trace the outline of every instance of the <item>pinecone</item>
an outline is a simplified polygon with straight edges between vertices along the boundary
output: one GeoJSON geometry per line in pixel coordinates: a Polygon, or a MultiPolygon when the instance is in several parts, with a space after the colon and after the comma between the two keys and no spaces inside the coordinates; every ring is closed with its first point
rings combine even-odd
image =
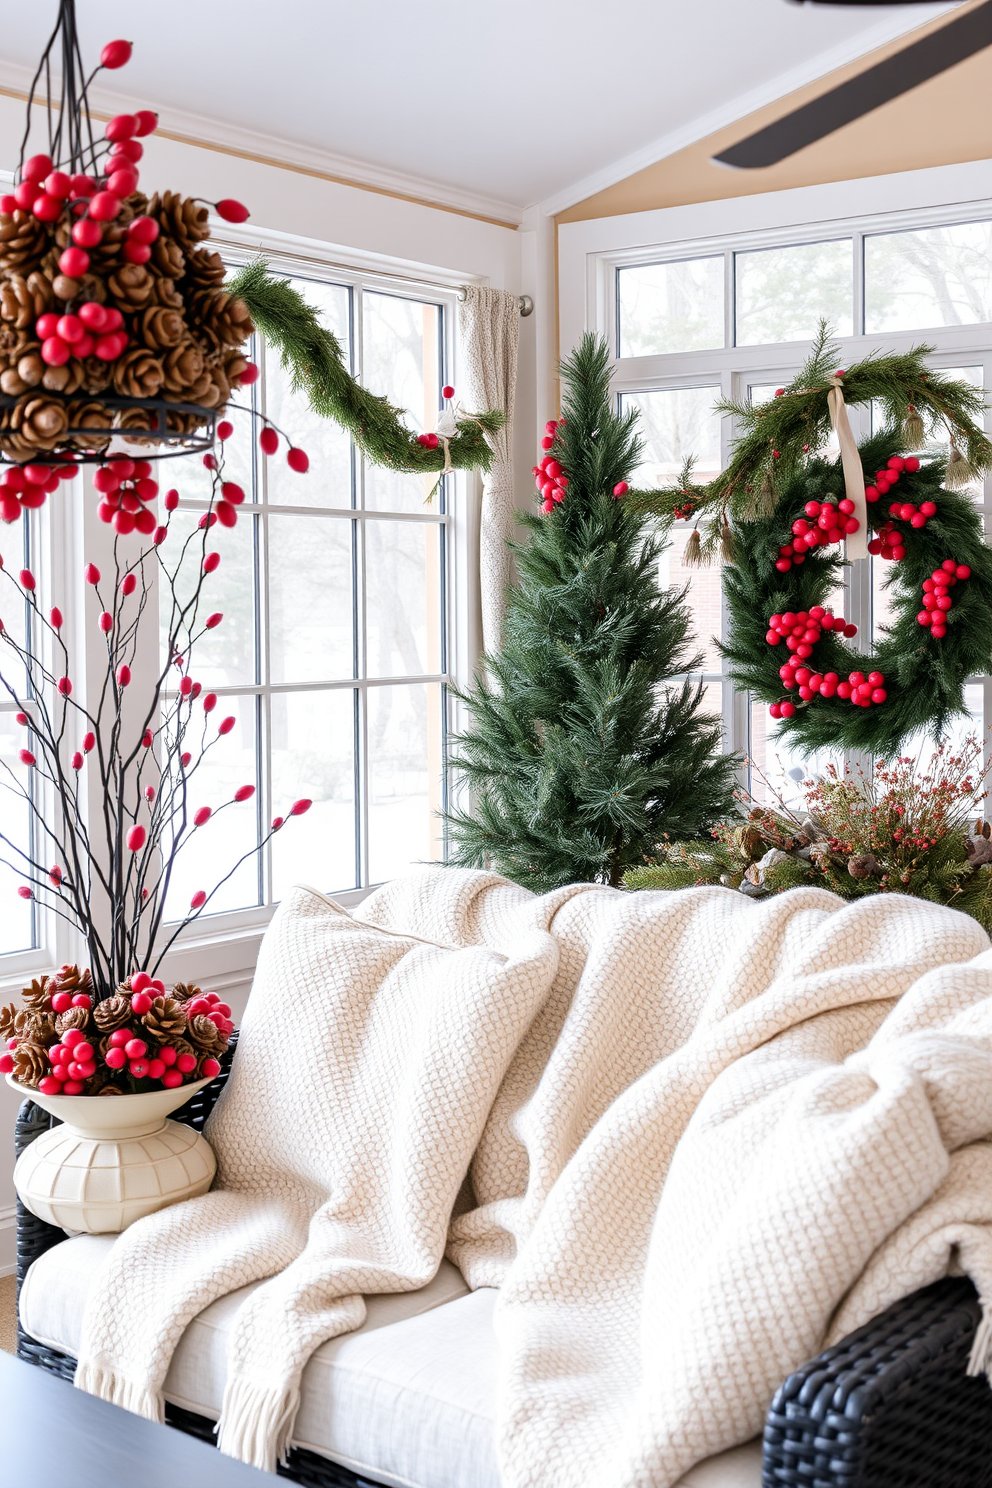
{"type": "Polygon", "coordinates": [[[0,320],[0,354],[6,366],[14,366],[23,354],[34,347],[39,347],[40,343],[31,339],[30,333],[19,329],[11,323],[0,320]]]}
{"type": "Polygon", "coordinates": [[[169,996],[158,996],[153,999],[151,1008],[141,1017],[141,1021],[150,1034],[157,1040],[167,1042],[184,1033],[186,1029],[186,1016],[181,1005],[169,996]]]}
{"type": "Polygon", "coordinates": [[[122,311],[134,310],[144,308],[152,298],[155,285],[154,279],[145,266],[124,261],[107,280],[107,287],[110,297],[122,311]]]}
{"type": "Polygon", "coordinates": [[[130,997],[119,992],[97,1003],[91,1012],[97,1028],[108,1035],[129,1022],[132,1016],[130,997]]]}
{"type": "Polygon", "coordinates": [[[15,1015],[13,1033],[18,1038],[45,1046],[55,1041],[56,1033],[55,1023],[50,1013],[31,1011],[27,1009],[21,1009],[15,1015]]]}
{"type": "Polygon", "coordinates": [[[193,1046],[186,1038],[176,1037],[170,1041],[171,1046],[176,1050],[177,1057],[184,1054],[191,1055],[199,1059],[201,1051],[193,1046]]]}
{"type": "Polygon", "coordinates": [[[50,992],[67,992],[74,996],[78,994],[93,996],[93,987],[91,974],[88,968],[81,969],[76,963],[64,963],[54,975],[51,981],[50,992]]]}
{"type": "Polygon", "coordinates": [[[47,1052],[40,1044],[30,1041],[19,1042],[13,1053],[13,1077],[20,1083],[35,1089],[50,1068],[47,1052]]]}
{"type": "Polygon", "coordinates": [[[14,1023],[18,1010],[14,1003],[0,1006],[0,1040],[7,1041],[14,1033],[14,1023]]]}
{"type": "MultiPolygon", "coordinates": [[[[81,392],[92,397],[106,391],[113,379],[113,365],[93,356],[81,362],[82,375],[81,380],[81,392]]],[[[109,417],[105,408],[101,403],[103,410],[103,427],[108,425],[109,417]]]]}
{"type": "MultiPolygon", "coordinates": [[[[166,391],[175,395],[186,395],[191,389],[197,385],[204,374],[202,353],[196,343],[187,338],[166,353],[163,360],[164,378],[163,386],[166,391]]],[[[183,396],[182,401],[188,400],[183,396]]]]}
{"type": "Polygon", "coordinates": [[[187,1024],[187,1038],[194,1047],[195,1052],[216,1056],[226,1049],[227,1041],[210,1018],[203,1014],[196,1014],[187,1024]]]}
{"type": "Polygon", "coordinates": [[[240,386],[240,380],[249,365],[248,359],[239,351],[228,351],[223,358],[223,366],[225,375],[233,390],[240,386]]]}
{"type": "Polygon", "coordinates": [[[164,308],[174,310],[184,315],[185,309],[185,303],[173,279],[166,277],[157,277],[155,287],[154,302],[164,308]]]}
{"type": "MultiPolygon", "coordinates": [[[[117,1096],[125,1093],[113,1082],[108,1080],[108,1082],[102,1085],[96,1092],[100,1097],[111,1096],[117,1096]]],[[[94,1080],[98,1077],[94,1076],[94,1080]]]]}
{"type": "Polygon", "coordinates": [[[32,272],[28,277],[14,273],[0,283],[0,318],[13,324],[19,329],[27,330],[53,303],[52,285],[39,272],[32,272]]]}
{"type": "Polygon", "coordinates": [[[186,336],[186,328],[184,318],[177,310],[156,306],[145,309],[137,320],[136,333],[144,342],[145,346],[154,351],[158,351],[178,347],[186,336]]]}
{"type": "Polygon", "coordinates": [[[201,989],[194,984],[180,983],[174,985],[171,995],[174,1001],[180,1004],[184,1004],[203,995],[201,989]]]}
{"type": "MultiPolygon", "coordinates": [[[[138,398],[153,398],[157,396],[162,385],[164,375],[161,360],[150,351],[140,346],[125,352],[114,364],[113,382],[116,390],[124,396],[138,398]]],[[[127,425],[121,420],[119,427],[149,428],[148,422],[127,425]]],[[[129,413],[135,410],[125,410],[129,413]]]]}
{"type": "Polygon", "coordinates": [[[196,291],[188,297],[189,310],[205,331],[216,338],[220,348],[237,347],[247,339],[254,331],[248,308],[243,300],[222,290],[196,291]]]}
{"type": "Polygon", "coordinates": [[[32,215],[19,209],[12,214],[0,214],[0,273],[29,272],[39,266],[48,246],[48,235],[44,225],[32,215]]]}
{"type": "Polygon", "coordinates": [[[30,393],[20,398],[9,413],[9,426],[0,442],[12,452],[30,459],[44,451],[50,451],[58,445],[65,433],[68,423],[65,405],[49,395],[30,393]]]}
{"type": "MultiPolygon", "coordinates": [[[[155,418],[152,413],[141,408],[130,408],[119,410],[115,420],[115,429],[120,430],[148,431],[155,425],[155,418]]],[[[125,434],[125,443],[140,445],[156,444],[155,438],[140,438],[125,434]]]]}
{"type": "Polygon", "coordinates": [[[90,1022],[91,1014],[87,1009],[80,1007],[72,1007],[57,1015],[55,1022],[56,1031],[60,1037],[71,1029],[85,1030],[90,1022]]]}
{"type": "MultiPolygon", "coordinates": [[[[72,444],[79,450],[91,449],[99,451],[106,448],[112,436],[109,432],[102,434],[97,431],[108,430],[108,411],[102,403],[82,400],[68,404],[67,413],[70,427],[79,429],[92,430],[93,433],[73,439],[72,444]]],[[[96,364],[106,372],[106,381],[103,386],[108,385],[112,375],[107,364],[100,361],[96,364]]],[[[103,388],[90,388],[89,391],[101,391],[103,388]]],[[[84,365],[87,369],[90,364],[88,360],[84,365]]]]}
{"type": "Polygon", "coordinates": [[[148,205],[148,214],[158,220],[163,235],[174,240],[185,255],[189,255],[203,239],[209,236],[208,209],[190,198],[184,198],[177,193],[167,191],[154,194],[148,205]]]}
{"type": "Polygon", "coordinates": [[[40,354],[40,343],[34,342],[27,347],[17,361],[15,369],[24,391],[40,384],[47,370],[57,370],[47,368],[40,354]]]}
{"type": "Polygon", "coordinates": [[[22,999],[28,1009],[34,1011],[50,1011],[51,979],[46,974],[38,978],[34,978],[29,985],[22,990],[22,999]]]}
{"type": "Polygon", "coordinates": [[[186,269],[186,259],[178,243],[170,237],[161,234],[153,245],[150,265],[159,275],[170,281],[182,277],[186,269]]]}
{"type": "Polygon", "coordinates": [[[220,254],[206,249],[197,249],[186,259],[186,278],[190,288],[205,289],[216,289],[222,285],[226,276],[226,269],[220,254]]]}
{"type": "Polygon", "coordinates": [[[69,362],[60,366],[49,366],[45,368],[41,381],[43,387],[50,391],[70,396],[80,389],[83,379],[83,362],[73,357],[69,362]]]}

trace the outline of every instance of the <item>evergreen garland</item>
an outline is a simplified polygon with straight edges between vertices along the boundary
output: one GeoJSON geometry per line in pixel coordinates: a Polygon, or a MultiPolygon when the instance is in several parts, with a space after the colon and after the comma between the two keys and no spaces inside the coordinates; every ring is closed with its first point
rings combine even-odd
{"type": "Polygon", "coordinates": [[[724,814],[731,803],[736,760],[720,754],[721,723],[701,712],[702,684],[678,678],[702,664],[690,648],[690,618],[682,592],[661,592],[656,574],[662,543],[633,504],[612,494],[638,464],[637,410],[617,414],[610,393],[610,357],[606,342],[588,334],[562,366],[565,416],[555,429],[553,453],[568,475],[567,495],[548,515],[520,514],[531,535],[529,543],[515,548],[520,583],[509,592],[503,646],[462,699],[471,711],[471,726],[455,743],[454,764],[475,791],[474,814],[456,810],[447,815],[454,864],[490,866],[538,892],[576,881],[619,883],[625,871],[652,854],[667,833],[696,837],[724,814]]]}
{"type": "MultiPolygon", "coordinates": [[[[444,447],[428,448],[417,442],[417,436],[402,424],[402,411],[392,406],[386,397],[372,393],[357,382],[348,369],[340,343],[331,331],[321,325],[319,315],[287,280],[269,273],[265,259],[257,259],[240,270],[224,288],[247,303],[252,319],[269,344],[279,349],[282,366],[290,374],[293,390],[305,394],[314,413],[335,421],[350,433],[358,448],[373,464],[415,474],[440,473],[445,466],[444,447]]],[[[455,468],[488,470],[493,456],[484,435],[498,431],[506,421],[502,411],[487,411],[459,421],[457,434],[449,441],[450,464],[455,468]]]]}
{"type": "Polygon", "coordinates": [[[742,522],[773,510],[804,469],[809,456],[827,443],[831,430],[828,397],[833,373],[843,370],[843,396],[848,405],[876,403],[890,429],[901,431],[895,443],[904,451],[924,448],[929,434],[950,439],[957,484],[992,469],[992,446],[982,427],[985,405],[984,391],[926,366],[926,358],[934,349],[923,344],[902,355],[872,355],[845,370],[838,367],[839,350],[830,344],[828,327],[822,322],[809,358],[795,379],[770,401],[755,405],[727,400],[717,403],[717,412],[734,417],[738,432],[729,466],[704,487],[693,484],[690,461],[676,485],[660,491],[630,493],[637,505],[658,515],[707,512],[714,514],[702,542],[702,557],[715,553],[723,535],[723,519],[728,515],[742,522]]]}
{"type": "MultiPolygon", "coordinates": [[[[954,714],[964,712],[963,686],[969,676],[988,672],[992,663],[992,552],[985,543],[981,519],[970,497],[941,488],[946,462],[934,459],[900,480],[898,499],[917,505],[931,499],[938,511],[921,529],[902,522],[906,556],[892,564],[887,579],[894,617],[871,656],[858,655],[832,632],[824,631],[808,664],[818,673],[835,672],[845,679],[853,668],[885,676],[886,702],[863,709],[842,698],[815,696],[804,703],[785,690],[779,671],[787,651],[766,641],[770,616],[825,606],[840,580],[841,559],[819,549],[783,574],[774,565],[807,501],[837,500],[845,494],[841,464],[816,458],[797,468],[781,490],[775,513],[731,525],[732,561],[724,565],[724,585],[730,617],[729,639],[722,648],[735,684],[767,704],[793,701],[797,711],[779,725],[805,753],[827,746],[889,755],[908,737],[925,729],[938,736],[954,714]],[[946,635],[938,639],[918,622],[925,580],[948,557],[971,568],[971,577],[955,586],[946,635]]],[[[859,447],[866,471],[880,467],[903,446],[901,432],[886,430],[859,447]]],[[[891,518],[887,496],[867,507],[869,525],[876,530],[891,518]]]]}

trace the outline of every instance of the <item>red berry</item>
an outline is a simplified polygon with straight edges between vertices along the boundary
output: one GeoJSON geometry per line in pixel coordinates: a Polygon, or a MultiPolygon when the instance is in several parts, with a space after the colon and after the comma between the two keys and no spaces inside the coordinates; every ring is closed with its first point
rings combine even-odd
{"type": "Polygon", "coordinates": [[[144,264],[150,259],[152,250],[149,246],[128,239],[123,246],[123,255],[128,262],[136,264],[144,264]]]}
{"type": "Polygon", "coordinates": [[[786,700],[780,704],[780,716],[784,718],[789,718],[795,715],[795,705],[790,701],[786,700]]]}
{"type": "Polygon", "coordinates": [[[292,470],[298,473],[306,473],[309,468],[309,458],[305,451],[297,447],[291,447],[287,453],[287,462],[292,470]]]}
{"type": "Polygon", "coordinates": [[[67,1010],[72,1004],[72,995],[66,992],[58,992],[52,996],[51,1003],[53,1011],[57,1013],[61,1013],[67,1010]]]}
{"type": "Polygon", "coordinates": [[[223,199],[215,203],[215,210],[223,220],[235,223],[241,223],[247,220],[250,215],[247,208],[241,203],[233,199],[223,199]]]}
{"type": "Polygon", "coordinates": [[[101,66],[107,69],[114,70],[126,65],[132,56],[133,46],[131,42],[119,39],[106,43],[101,52],[101,66]]]}
{"type": "Polygon", "coordinates": [[[43,154],[38,154],[31,157],[25,162],[21,172],[23,181],[39,184],[52,172],[53,162],[50,156],[43,154]]]}
{"type": "Polygon", "coordinates": [[[91,248],[96,246],[102,241],[103,231],[99,223],[91,218],[82,218],[74,224],[71,235],[74,243],[83,248],[91,248]]]}
{"type": "Polygon", "coordinates": [[[88,994],[82,993],[78,993],[72,996],[71,1002],[72,1006],[82,1008],[89,1010],[92,1005],[92,999],[88,994]]]}
{"type": "Polygon", "coordinates": [[[920,462],[918,458],[912,456],[906,458],[903,463],[906,473],[916,473],[920,468],[920,462]]]}
{"type": "Polygon", "coordinates": [[[150,1010],[152,1003],[152,999],[143,991],[133,995],[131,999],[131,1004],[132,1010],[136,1015],[141,1016],[150,1010]]]}
{"type": "Polygon", "coordinates": [[[183,1053],[178,1055],[175,1066],[177,1070],[183,1074],[191,1073],[196,1067],[197,1062],[196,1058],[193,1054],[183,1053]]]}
{"type": "Polygon", "coordinates": [[[147,1077],[149,1072],[149,1064],[147,1060],[141,1059],[130,1060],[128,1066],[128,1072],[133,1079],[142,1079],[147,1077]]]}
{"type": "Polygon", "coordinates": [[[255,383],[260,375],[258,366],[256,364],[249,362],[244,370],[237,379],[239,385],[249,386],[255,383]]]}
{"type": "Polygon", "coordinates": [[[105,190],[97,193],[90,201],[89,206],[90,217],[97,222],[108,222],[118,215],[121,207],[121,199],[109,191],[105,190]]]}
{"type": "Polygon", "coordinates": [[[275,429],[270,426],[266,425],[261,431],[259,435],[259,445],[265,455],[272,455],[277,451],[279,442],[279,437],[275,429]]]}

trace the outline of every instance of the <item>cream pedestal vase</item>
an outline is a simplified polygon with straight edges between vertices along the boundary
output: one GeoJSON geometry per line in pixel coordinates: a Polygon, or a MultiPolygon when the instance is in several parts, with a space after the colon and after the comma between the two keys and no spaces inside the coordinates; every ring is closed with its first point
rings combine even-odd
{"type": "Polygon", "coordinates": [[[14,1186],[22,1202],[38,1218],[69,1231],[89,1233],[118,1233],[146,1214],[208,1191],[216,1170],[216,1159],[207,1141],[189,1126],[165,1119],[208,1083],[206,1079],[173,1089],[113,1097],[46,1096],[25,1087],[8,1075],[7,1084],[59,1119],[62,1124],[42,1133],[23,1151],[14,1168],[14,1186]]]}

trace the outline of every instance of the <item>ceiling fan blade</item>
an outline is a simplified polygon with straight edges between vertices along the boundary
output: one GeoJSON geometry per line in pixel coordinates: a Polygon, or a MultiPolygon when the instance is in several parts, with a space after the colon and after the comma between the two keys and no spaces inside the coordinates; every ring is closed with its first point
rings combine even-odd
{"type": "Polygon", "coordinates": [[[761,169],[773,165],[924,82],[992,44],[992,0],[956,18],[854,77],[712,157],[714,163],[737,169],[761,169]]]}

